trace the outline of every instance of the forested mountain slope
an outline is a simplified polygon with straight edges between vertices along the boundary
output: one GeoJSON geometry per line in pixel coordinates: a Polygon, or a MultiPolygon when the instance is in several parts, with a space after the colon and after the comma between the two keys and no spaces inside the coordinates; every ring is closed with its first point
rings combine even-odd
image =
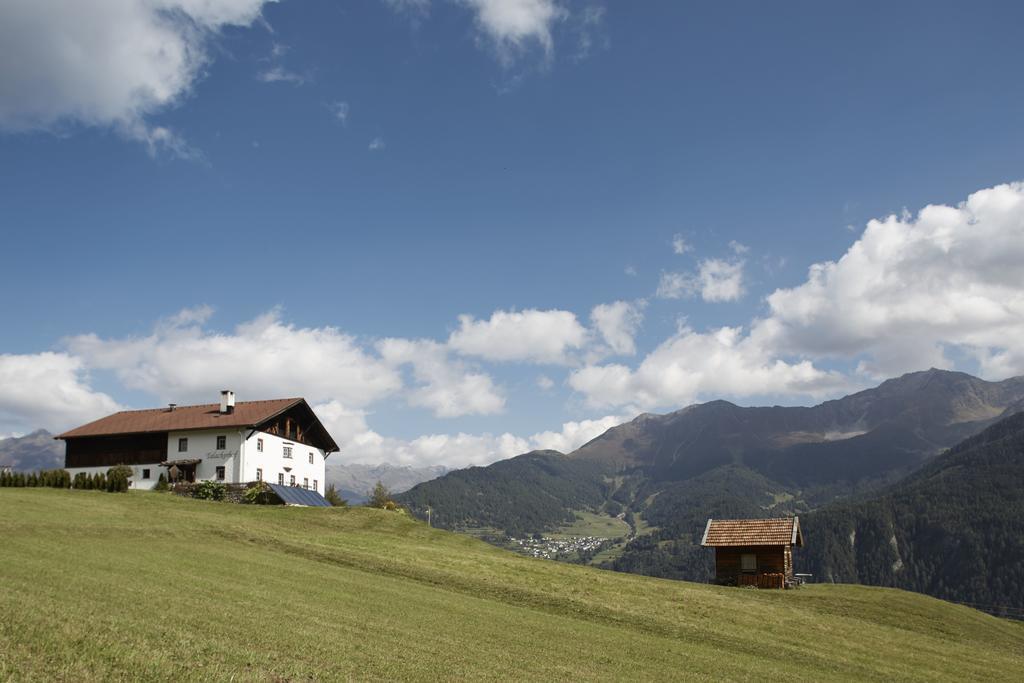
{"type": "Polygon", "coordinates": [[[807,546],[799,555],[798,563],[821,580],[899,587],[957,601],[973,603],[993,611],[1024,617],[1024,414],[1017,414],[997,423],[928,463],[925,467],[878,496],[862,502],[829,506],[802,519],[807,546]]]}

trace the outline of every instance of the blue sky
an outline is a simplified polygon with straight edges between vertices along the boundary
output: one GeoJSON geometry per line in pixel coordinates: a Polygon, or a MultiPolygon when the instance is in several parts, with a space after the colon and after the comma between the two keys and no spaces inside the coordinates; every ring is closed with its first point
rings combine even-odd
{"type": "Polygon", "coordinates": [[[558,0],[368,0],[351,2],[230,0],[99,3],[14,0],[0,10],[0,174],[0,219],[6,256],[0,282],[0,434],[64,428],[116,408],[205,400],[229,382],[242,400],[271,394],[308,395],[354,459],[458,464],[487,461],[538,446],[567,448],[642,410],[666,411],[719,396],[743,403],[811,403],[934,364],[997,378],[1024,372],[1024,280],[1014,268],[1024,235],[1024,170],[1024,92],[1020,86],[1020,3],[625,3],[558,0]]]}

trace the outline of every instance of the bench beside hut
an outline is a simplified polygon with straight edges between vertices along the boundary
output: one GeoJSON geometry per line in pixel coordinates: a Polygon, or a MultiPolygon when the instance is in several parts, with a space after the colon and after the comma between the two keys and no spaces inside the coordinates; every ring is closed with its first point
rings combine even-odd
{"type": "Polygon", "coordinates": [[[700,545],[715,548],[715,582],[721,585],[754,586],[761,588],[784,588],[794,585],[793,546],[804,546],[798,516],[782,518],[721,520],[709,519],[700,545]]]}

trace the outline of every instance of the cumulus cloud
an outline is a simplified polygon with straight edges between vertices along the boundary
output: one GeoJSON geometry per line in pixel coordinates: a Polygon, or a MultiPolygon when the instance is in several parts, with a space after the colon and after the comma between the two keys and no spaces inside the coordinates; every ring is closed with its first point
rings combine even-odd
{"type": "MultiPolygon", "coordinates": [[[[442,464],[450,468],[481,466],[533,450],[552,449],[568,453],[612,427],[631,419],[632,415],[626,417],[618,416],[606,416],[599,419],[564,422],[559,431],[546,431],[527,436],[518,436],[507,432],[499,434],[483,433],[428,434],[409,440],[384,436],[371,429],[346,432],[344,427],[332,431],[341,448],[340,458],[347,462],[377,463],[382,462],[399,465],[419,466],[442,464]]],[[[329,428],[331,416],[329,408],[317,407],[318,414],[329,428]]]]}
{"type": "Polygon", "coordinates": [[[862,358],[861,369],[875,378],[930,366],[953,367],[947,351],[955,347],[975,358],[984,377],[1000,378],[1024,372],[1024,278],[1020,277],[1024,254],[1024,184],[1014,183],[981,190],[956,206],[930,205],[914,216],[906,215],[870,221],[862,235],[839,260],[812,265],[806,282],[795,288],[777,290],[767,298],[771,313],[759,326],[774,348],[820,357],[862,358]]]}
{"type": "Polygon", "coordinates": [[[588,339],[587,331],[579,322],[574,313],[562,310],[543,310],[528,309],[523,311],[495,311],[488,320],[477,320],[471,315],[459,316],[460,327],[449,336],[448,345],[463,355],[479,357],[494,361],[516,361],[555,364],[569,363],[569,352],[583,348],[588,339]]]}
{"type": "Polygon", "coordinates": [[[855,389],[867,382],[929,367],[955,368],[954,357],[973,358],[981,375],[994,380],[1024,373],[1024,283],[1019,265],[1024,261],[1024,184],[1014,183],[981,190],[956,206],[932,205],[919,212],[870,221],[861,236],[840,259],[811,265],[806,282],[796,287],[776,290],[767,297],[768,313],[745,328],[724,327],[701,333],[685,326],[642,360],[636,369],[619,364],[590,365],[572,373],[568,383],[593,406],[640,405],[648,408],[684,405],[701,397],[777,395],[820,397],[855,389]],[[814,364],[836,361],[855,362],[857,370],[851,376],[821,369],[814,364]]]}
{"type": "Polygon", "coordinates": [[[106,394],[94,390],[89,386],[84,365],[80,359],[65,353],[46,352],[37,354],[20,355],[0,354],[0,432],[20,433],[38,428],[44,428],[57,432],[88,422],[120,409],[116,401],[106,394]]]}
{"type": "Polygon", "coordinates": [[[71,3],[60,0],[8,0],[0,5],[0,128],[10,131],[56,130],[71,123],[111,128],[152,148],[189,155],[189,147],[172,131],[149,123],[148,117],[182,101],[209,61],[209,45],[217,34],[225,26],[249,26],[259,17],[266,0],[81,0],[71,3]]]}
{"type": "Polygon", "coordinates": [[[647,409],[669,406],[679,407],[694,402],[701,396],[745,396],[775,394],[820,397],[849,386],[849,381],[838,373],[819,370],[808,360],[789,362],[774,356],[759,335],[745,334],[739,327],[722,327],[703,334],[683,325],[676,333],[647,355],[635,370],[621,364],[592,365],[574,371],[569,378],[570,386],[585,396],[589,405],[596,407],[635,405],[647,409]]]}
{"type": "Polygon", "coordinates": [[[475,12],[477,26],[481,34],[491,43],[502,62],[509,64],[531,44],[538,45],[548,57],[553,53],[552,31],[554,24],[568,17],[568,11],[553,0],[459,0],[475,12]]]}
{"type": "Polygon", "coordinates": [[[281,320],[279,311],[272,311],[237,326],[230,334],[206,330],[203,324],[209,316],[209,309],[191,310],[159,323],[148,336],[105,339],[93,334],[79,335],[66,340],[67,348],[92,368],[112,370],[125,387],[146,392],[168,403],[211,402],[217,388],[232,387],[241,398],[290,395],[303,396],[312,401],[337,400],[348,406],[361,407],[394,393],[402,387],[401,375],[394,368],[363,349],[353,337],[334,327],[296,327],[281,320]]]}
{"type": "Polygon", "coordinates": [[[656,293],[657,298],[673,299],[688,298],[700,295],[705,302],[725,302],[738,300],[745,292],[743,281],[745,261],[741,260],[728,261],[724,259],[710,258],[700,261],[697,273],[688,273],[670,272],[662,273],[656,293]]]}
{"type": "Polygon", "coordinates": [[[430,409],[438,417],[453,417],[476,414],[483,415],[498,413],[504,409],[505,400],[489,375],[468,369],[465,364],[449,359],[449,351],[443,344],[430,340],[416,340],[389,338],[378,342],[378,349],[385,362],[390,366],[411,365],[417,385],[406,392],[407,401],[412,405],[430,409]]]}
{"type": "Polygon", "coordinates": [[[647,302],[641,300],[636,302],[618,301],[607,304],[601,304],[593,308],[591,314],[591,320],[607,346],[615,353],[621,355],[632,355],[636,353],[635,336],[643,319],[643,309],[647,302]]]}

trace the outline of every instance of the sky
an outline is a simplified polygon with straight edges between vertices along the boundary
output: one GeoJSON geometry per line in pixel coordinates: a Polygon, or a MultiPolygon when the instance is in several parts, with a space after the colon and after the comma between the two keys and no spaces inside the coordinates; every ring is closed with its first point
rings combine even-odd
{"type": "Polygon", "coordinates": [[[666,412],[719,397],[744,405],[809,405],[927,367],[953,368],[995,380],[1024,373],[1024,92],[1022,81],[1024,6],[1016,2],[619,2],[590,0],[3,0],[0,4],[0,320],[0,436],[63,430],[121,409],[215,401],[224,387],[245,399],[305,396],[339,443],[343,462],[479,465],[537,448],[571,449],[641,412],[666,412]]]}

